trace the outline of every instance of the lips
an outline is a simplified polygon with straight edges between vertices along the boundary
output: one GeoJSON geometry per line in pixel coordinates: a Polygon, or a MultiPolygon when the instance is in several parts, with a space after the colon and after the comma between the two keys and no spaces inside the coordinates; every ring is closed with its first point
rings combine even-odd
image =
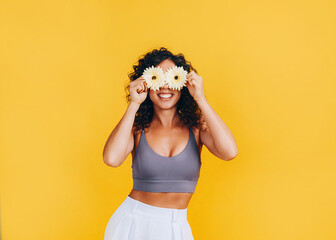
{"type": "Polygon", "coordinates": [[[174,94],[170,93],[159,93],[157,94],[160,99],[163,100],[170,100],[174,94]]]}

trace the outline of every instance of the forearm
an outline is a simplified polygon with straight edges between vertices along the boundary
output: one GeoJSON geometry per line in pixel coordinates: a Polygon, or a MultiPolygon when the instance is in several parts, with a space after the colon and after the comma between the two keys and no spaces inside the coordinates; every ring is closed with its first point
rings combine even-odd
{"type": "Polygon", "coordinates": [[[203,98],[197,102],[201,110],[208,128],[209,128],[213,141],[218,152],[223,153],[223,155],[234,156],[238,153],[238,149],[234,138],[232,133],[228,127],[214,110],[205,98],[203,98]]]}
{"type": "Polygon", "coordinates": [[[134,123],[135,115],[140,105],[134,102],[131,102],[125,112],[123,116],[113,130],[108,138],[106,143],[104,147],[103,154],[104,162],[108,164],[113,166],[117,166],[121,164],[120,161],[125,160],[125,156],[130,143],[130,139],[132,128],[134,123]]]}

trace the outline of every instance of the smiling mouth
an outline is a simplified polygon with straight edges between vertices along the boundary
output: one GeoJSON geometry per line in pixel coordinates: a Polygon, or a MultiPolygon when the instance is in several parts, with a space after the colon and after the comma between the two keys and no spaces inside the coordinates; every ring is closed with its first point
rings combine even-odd
{"type": "Polygon", "coordinates": [[[174,94],[168,93],[160,93],[158,94],[157,94],[160,99],[163,100],[170,100],[174,94]]]}

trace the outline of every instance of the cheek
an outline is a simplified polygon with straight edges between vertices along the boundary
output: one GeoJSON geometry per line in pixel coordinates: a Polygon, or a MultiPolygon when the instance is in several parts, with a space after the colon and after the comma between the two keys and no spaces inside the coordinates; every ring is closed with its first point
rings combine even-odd
{"type": "Polygon", "coordinates": [[[149,90],[149,96],[152,101],[153,101],[154,97],[155,99],[155,94],[153,90],[149,90]]]}
{"type": "Polygon", "coordinates": [[[178,91],[175,93],[177,101],[179,100],[181,96],[181,92],[179,91],[178,91]]]}
{"type": "Polygon", "coordinates": [[[150,98],[152,102],[159,103],[160,101],[159,97],[158,97],[156,92],[152,90],[150,90],[149,94],[149,98],[150,98]]]}

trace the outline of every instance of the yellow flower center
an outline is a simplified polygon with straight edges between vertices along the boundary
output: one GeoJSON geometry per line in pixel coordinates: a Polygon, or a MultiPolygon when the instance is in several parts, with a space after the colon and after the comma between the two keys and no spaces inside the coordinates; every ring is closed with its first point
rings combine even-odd
{"type": "Polygon", "coordinates": [[[177,80],[178,80],[178,76],[175,76],[174,79],[177,80]]]}
{"type": "Polygon", "coordinates": [[[156,78],[156,76],[152,76],[152,80],[155,80],[156,78]]]}

